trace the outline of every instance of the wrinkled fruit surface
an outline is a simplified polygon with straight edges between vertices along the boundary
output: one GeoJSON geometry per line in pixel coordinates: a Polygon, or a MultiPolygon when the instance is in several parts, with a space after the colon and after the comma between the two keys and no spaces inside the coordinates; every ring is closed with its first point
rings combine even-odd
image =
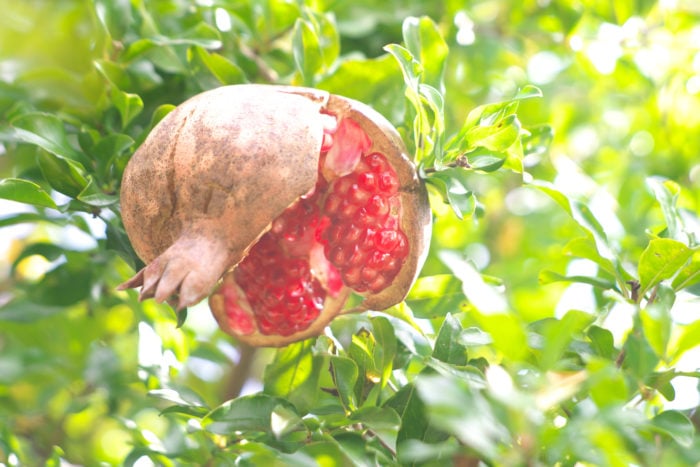
{"type": "MultiPolygon", "coordinates": [[[[130,197],[123,192],[133,190],[139,171],[150,176],[170,163],[170,177],[193,186],[188,193],[196,193],[229,172],[238,176],[219,202],[213,193],[203,206],[189,206],[175,186],[166,182],[162,196],[174,219],[151,219],[148,235],[168,224],[170,238],[133,242],[138,252],[150,264],[124,286],[142,286],[142,298],[177,301],[179,306],[188,306],[208,294],[223,275],[208,301],[221,329],[253,345],[279,346],[317,334],[342,310],[351,292],[364,297],[357,310],[387,308],[404,299],[424,259],[430,228],[430,217],[426,193],[396,131],[385,119],[369,108],[352,100],[310,89],[247,85],[219,88],[217,98],[235,107],[228,118],[241,120],[232,128],[226,115],[209,115],[214,111],[198,101],[168,125],[180,129],[177,139],[187,138],[187,126],[194,126],[187,149],[218,147],[224,172],[211,173],[207,167],[190,168],[188,176],[178,178],[178,144],[172,145],[172,134],[167,141],[158,141],[160,154],[152,149],[140,160],[138,151],[130,163],[147,167],[125,172],[122,194],[122,211],[129,208],[130,197]],[[139,243],[148,243],[145,254],[139,252],[139,243]],[[186,274],[174,269],[184,266],[192,268],[186,274]]],[[[142,216],[136,208],[123,215],[130,238],[142,234],[130,225],[142,216]]]]}

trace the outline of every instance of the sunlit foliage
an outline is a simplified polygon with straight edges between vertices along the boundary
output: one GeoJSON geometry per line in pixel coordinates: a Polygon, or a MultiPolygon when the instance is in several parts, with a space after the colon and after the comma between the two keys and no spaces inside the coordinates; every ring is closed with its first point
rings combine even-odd
{"type": "Polygon", "coordinates": [[[700,461],[698,379],[700,375],[700,221],[700,7],[692,0],[474,0],[347,0],[0,0],[0,449],[0,465],[314,465],[645,465],[697,465],[700,461]],[[181,101],[204,90],[245,81],[313,86],[367,102],[398,126],[429,187],[435,220],[430,254],[420,278],[405,303],[391,309],[338,318],[325,335],[275,351],[247,349],[219,331],[204,304],[177,318],[169,308],[114,289],[140,266],[121,227],[118,198],[121,175],[127,161],[155,123],[181,101]]]}

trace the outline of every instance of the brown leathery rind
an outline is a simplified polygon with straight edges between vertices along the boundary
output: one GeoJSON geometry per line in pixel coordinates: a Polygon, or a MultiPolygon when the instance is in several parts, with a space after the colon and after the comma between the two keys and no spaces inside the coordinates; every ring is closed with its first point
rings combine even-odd
{"type": "Polygon", "coordinates": [[[269,223],[300,196],[313,188],[317,179],[318,158],[323,137],[323,126],[320,112],[330,96],[322,91],[290,87],[257,85],[238,85],[219,88],[196,95],[177,107],[156,126],[133,156],[125,171],[122,184],[121,203],[124,226],[136,252],[148,265],[121,288],[142,286],[141,299],[153,297],[161,301],[177,294],[179,308],[193,305],[210,294],[223,273],[241,260],[249,248],[269,227],[269,223]]]}

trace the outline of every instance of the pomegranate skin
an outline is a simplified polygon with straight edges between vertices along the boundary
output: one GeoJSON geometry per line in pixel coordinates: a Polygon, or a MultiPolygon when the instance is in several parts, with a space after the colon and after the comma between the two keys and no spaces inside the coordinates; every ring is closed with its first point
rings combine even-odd
{"type": "Polygon", "coordinates": [[[179,309],[195,304],[210,295],[210,308],[223,330],[252,345],[279,346],[318,334],[341,311],[351,291],[345,287],[338,295],[326,299],[322,312],[308,328],[288,336],[264,335],[256,331],[241,334],[226,315],[221,287],[230,281],[230,273],[283,211],[316,186],[324,136],[338,120],[350,118],[359,124],[372,141],[371,150],[383,153],[399,177],[403,230],[409,239],[409,251],[398,274],[389,286],[377,293],[363,293],[364,301],[354,311],[388,308],[404,299],[424,261],[430,235],[431,220],[427,194],[397,132],[387,120],[369,107],[356,101],[315,89],[267,85],[237,85],[218,88],[193,97],[176,108],[156,126],[129,162],[122,181],[121,206],[124,226],[135,250],[148,266],[122,285],[121,289],[141,287],[140,298],[168,301],[179,309]]]}

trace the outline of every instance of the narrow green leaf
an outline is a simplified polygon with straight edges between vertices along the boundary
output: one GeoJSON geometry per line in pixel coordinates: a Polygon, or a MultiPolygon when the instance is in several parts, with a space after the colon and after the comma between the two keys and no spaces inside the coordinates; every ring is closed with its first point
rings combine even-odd
{"type": "Polygon", "coordinates": [[[358,402],[355,395],[355,387],[358,380],[359,372],[357,364],[350,358],[338,356],[331,356],[330,361],[332,378],[335,384],[340,399],[346,409],[353,410],[357,408],[358,402]]]}
{"type": "Polygon", "coordinates": [[[651,190],[658,202],[662,210],[668,231],[669,238],[683,242],[687,242],[688,238],[684,231],[683,223],[676,206],[681,189],[677,183],[660,177],[648,177],[646,180],[647,185],[651,190]]]}
{"type": "Polygon", "coordinates": [[[33,144],[61,158],[79,161],[83,159],[82,155],[72,147],[68,141],[65,130],[63,121],[54,115],[43,113],[27,113],[19,116],[11,121],[16,134],[22,141],[33,144]]]}
{"type": "Polygon", "coordinates": [[[489,126],[481,125],[472,127],[467,132],[466,137],[471,147],[483,147],[491,151],[498,152],[505,151],[517,141],[520,135],[521,125],[516,115],[509,115],[489,126]]]}
{"type": "Polygon", "coordinates": [[[373,333],[376,344],[373,351],[374,365],[381,375],[380,387],[384,387],[390,379],[393,369],[393,364],[397,349],[397,339],[391,322],[383,316],[375,316],[371,318],[373,333]]]}
{"type": "Polygon", "coordinates": [[[407,49],[397,44],[389,44],[383,48],[392,55],[397,61],[403,74],[405,83],[409,89],[413,89],[416,94],[418,94],[418,90],[419,78],[423,71],[421,63],[417,61],[411,52],[407,49]]]}
{"type": "Polygon", "coordinates": [[[35,223],[43,221],[52,223],[58,225],[65,225],[65,219],[48,217],[38,213],[27,212],[25,213],[20,213],[11,215],[4,217],[0,217],[0,228],[3,227],[25,223],[35,223]]]}
{"type": "Polygon", "coordinates": [[[543,97],[542,91],[537,87],[533,85],[526,85],[521,88],[513,99],[514,100],[524,100],[534,98],[538,98],[543,97]]]}
{"type": "Polygon", "coordinates": [[[642,296],[653,287],[662,281],[670,278],[677,273],[691,256],[692,252],[685,244],[671,239],[662,238],[651,240],[646,248],[641,254],[638,267],[638,271],[641,289],[640,296],[642,296]]]}
{"type": "Polygon", "coordinates": [[[601,289],[602,290],[616,290],[615,284],[609,281],[597,277],[576,275],[570,276],[565,276],[549,270],[544,270],[539,273],[538,279],[540,284],[544,285],[557,282],[564,282],[585,283],[601,289]]]}
{"type": "Polygon", "coordinates": [[[645,337],[653,349],[660,358],[666,358],[667,346],[671,336],[672,324],[671,309],[675,300],[675,293],[668,287],[662,286],[658,289],[655,301],[640,311],[640,318],[645,337]]]}
{"type": "Polygon", "coordinates": [[[35,183],[27,180],[12,178],[0,180],[0,198],[46,208],[58,209],[56,204],[48,193],[35,183]]]}
{"type": "Polygon", "coordinates": [[[294,59],[297,69],[300,73],[306,86],[315,84],[315,75],[321,70],[323,63],[320,48],[318,35],[310,23],[300,17],[296,22],[293,33],[292,40],[292,47],[294,59]]]}
{"type": "Polygon", "coordinates": [[[151,390],[148,393],[149,396],[171,402],[181,406],[202,408],[206,408],[206,405],[203,399],[196,393],[190,389],[185,387],[175,388],[166,388],[151,390]]]}
{"type": "Polygon", "coordinates": [[[433,441],[434,430],[431,430],[429,424],[425,406],[417,393],[415,386],[411,383],[402,386],[385,404],[384,407],[388,407],[397,412],[401,420],[401,425],[397,437],[397,443],[399,444],[407,440],[433,441]]]}
{"type": "Polygon", "coordinates": [[[437,24],[430,18],[426,16],[420,17],[409,17],[405,19],[402,26],[403,38],[407,48],[418,61],[423,64],[423,82],[437,89],[442,89],[442,82],[446,60],[448,55],[449,48],[442,36],[437,24]]]}

